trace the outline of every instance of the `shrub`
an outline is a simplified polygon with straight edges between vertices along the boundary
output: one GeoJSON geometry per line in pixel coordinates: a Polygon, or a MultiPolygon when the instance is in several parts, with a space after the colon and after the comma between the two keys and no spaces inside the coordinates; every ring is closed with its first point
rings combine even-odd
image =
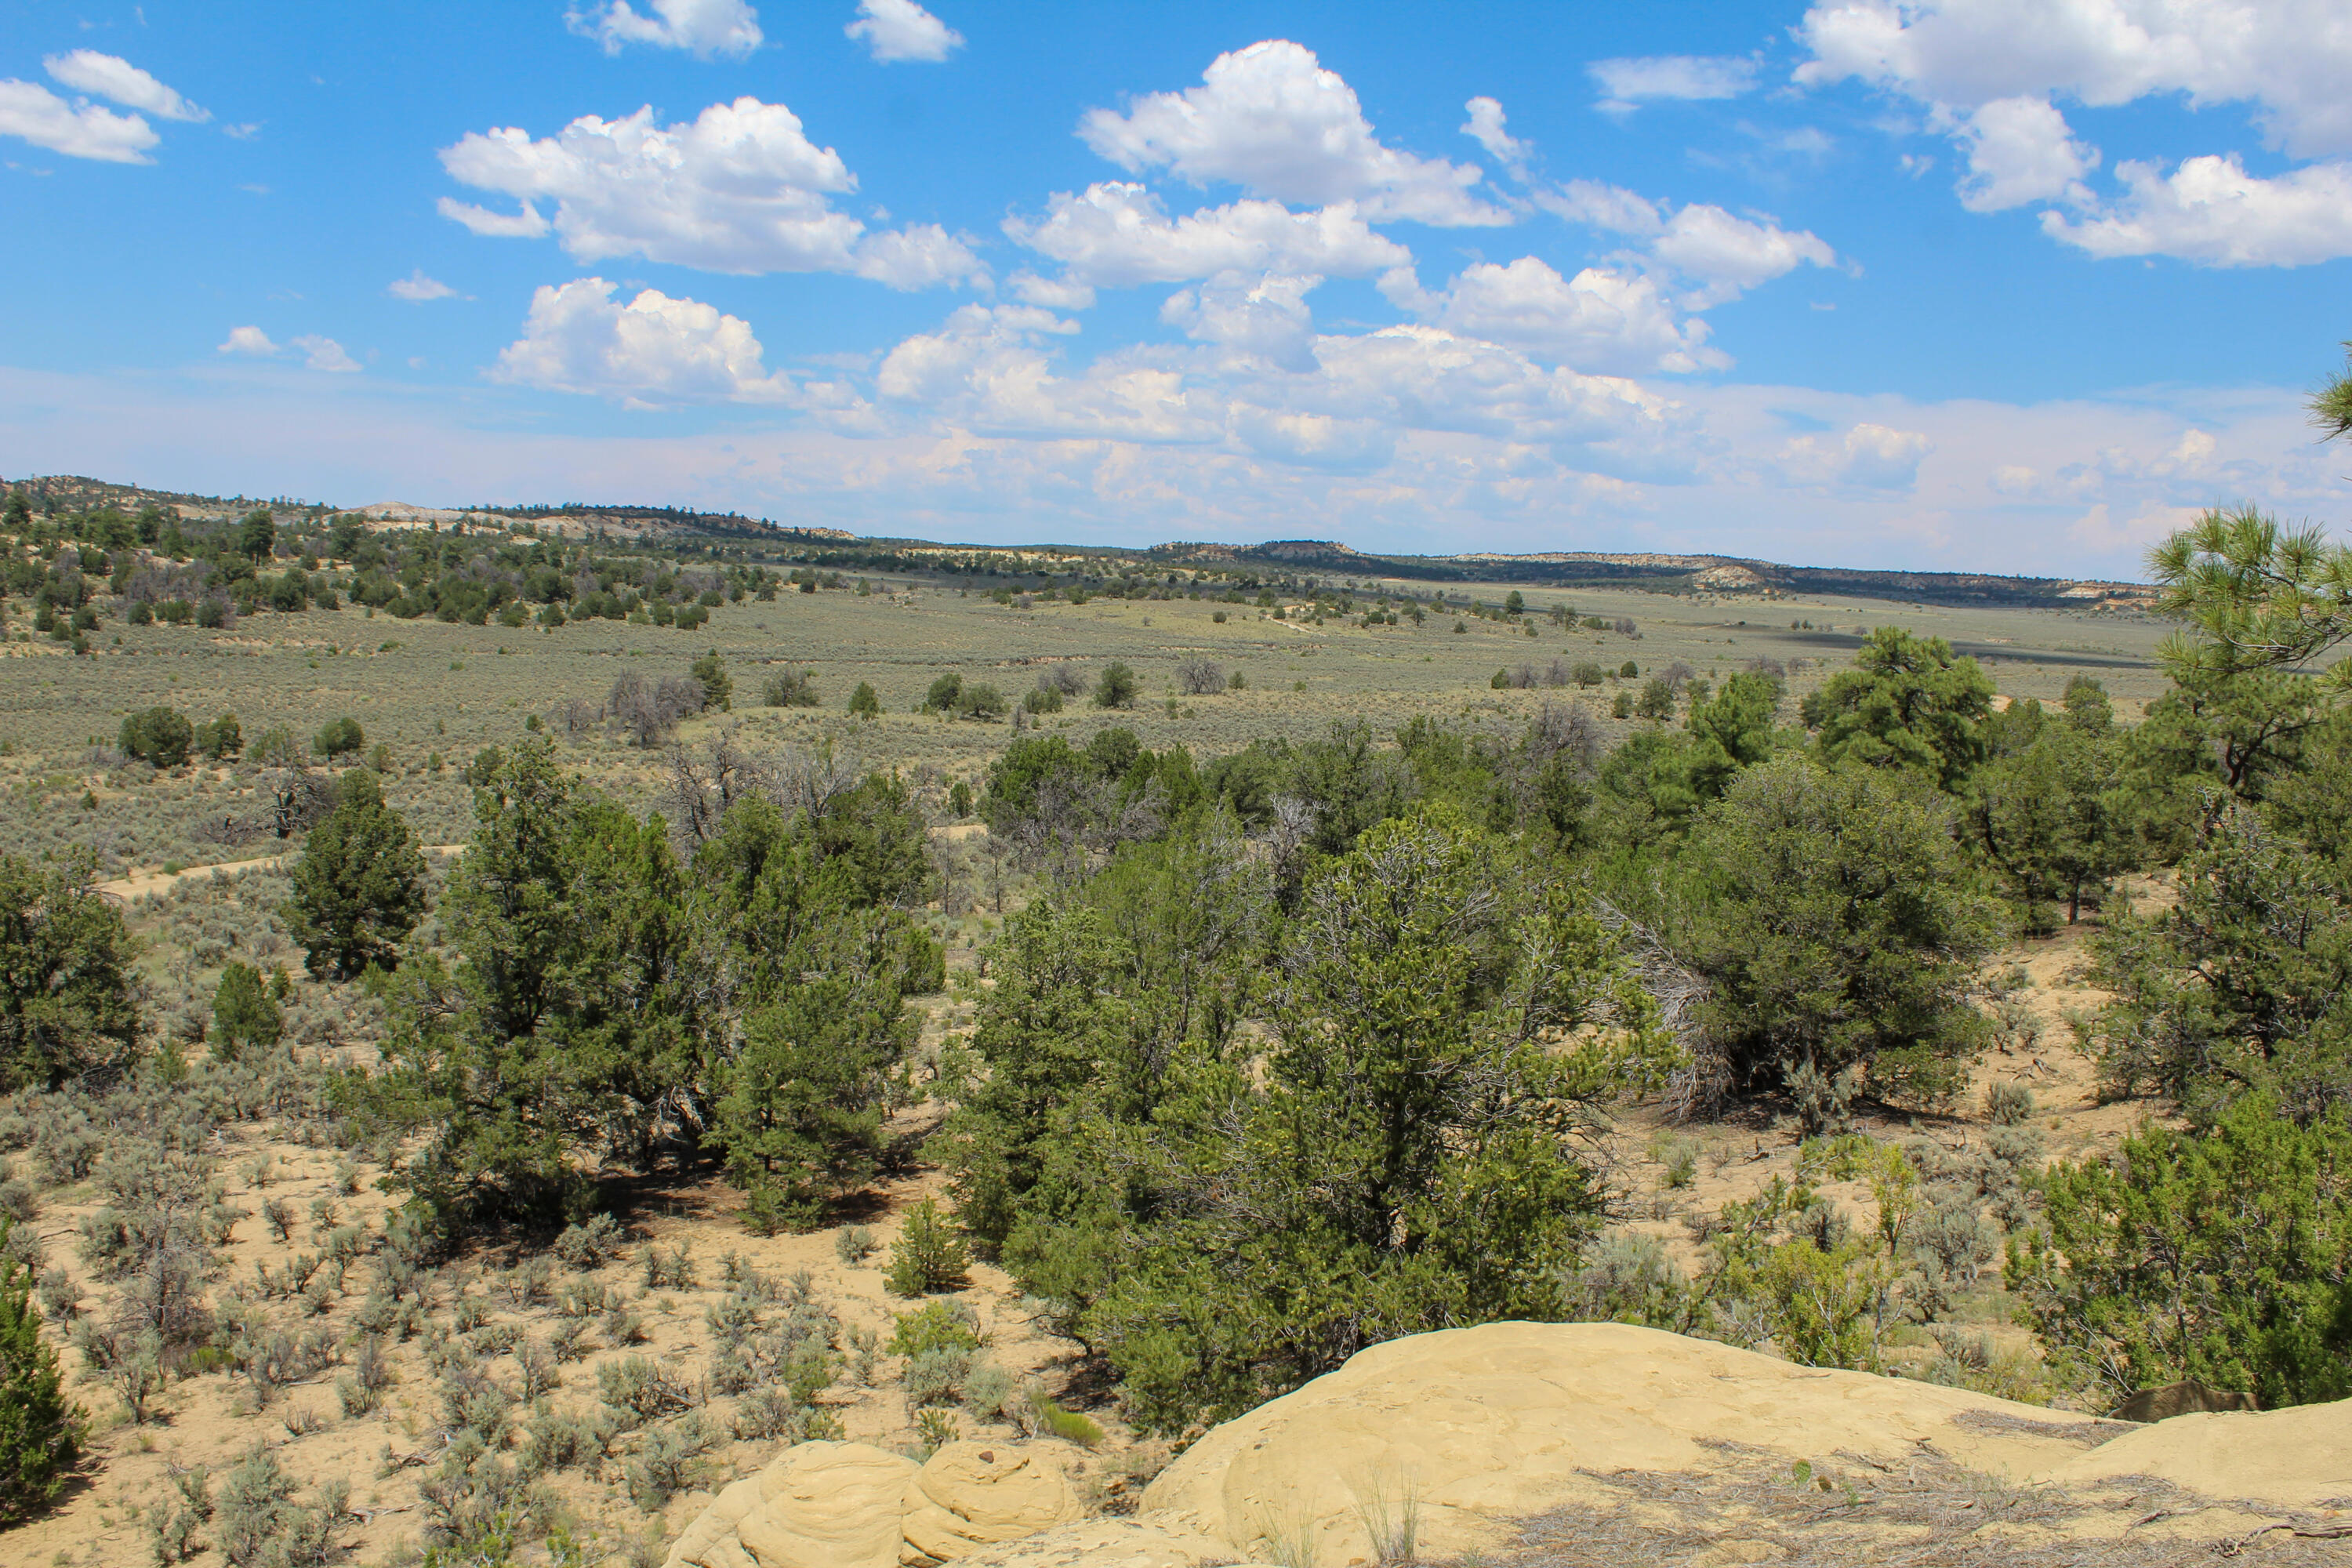
{"type": "Polygon", "coordinates": [[[909,1411],[926,1406],[957,1401],[973,1361],[971,1351],[940,1348],[928,1351],[910,1359],[903,1375],[902,1389],[909,1411]]]}
{"type": "Polygon", "coordinates": [[[277,726],[264,731],[249,748],[248,760],[263,767],[278,768],[295,766],[302,761],[302,752],[291,731],[284,726],[277,726]]]}
{"type": "Polygon", "coordinates": [[[967,1351],[978,1348],[982,1342],[976,1317],[971,1309],[961,1301],[933,1300],[910,1312],[896,1315],[893,1336],[885,1348],[892,1354],[916,1357],[940,1350],[967,1351]]]}
{"type": "Polygon", "coordinates": [[[596,1370],[601,1400],[629,1426],[638,1426],[667,1414],[688,1408],[692,1401],[688,1389],[652,1360],[640,1354],[599,1363],[596,1370]]]}
{"type": "Polygon", "coordinates": [[[120,730],[119,748],[126,756],[163,769],[184,765],[195,741],[195,731],[186,716],[168,707],[158,706],[141,710],[125,718],[120,730]]]}
{"type": "Polygon", "coordinates": [[[1091,1447],[1102,1440],[1103,1433],[1098,1425],[1083,1414],[1066,1410],[1040,1392],[1033,1392],[1031,1398],[1033,1409],[1041,1426],[1055,1436],[1086,1447],[1091,1447]]]}
{"type": "Polygon", "coordinates": [[[960,674],[951,671],[937,677],[928,689],[921,708],[924,711],[946,713],[953,710],[961,694],[962,681],[960,674]]]}
{"type": "Polygon", "coordinates": [[[219,762],[236,759],[243,748],[242,731],[236,714],[225,712],[207,723],[194,727],[194,740],[197,747],[209,761],[219,762]]]}
{"type": "Polygon", "coordinates": [[[1958,862],[1947,812],[1867,769],[1825,770],[1800,756],[1748,768],[1700,820],[1688,849],[1713,893],[1693,948],[1714,992],[1699,1012],[1711,1041],[1747,1086],[1795,1088],[1801,1068],[1832,1083],[1851,1069],[1866,1076],[1869,1092],[1880,1098],[1934,1103],[1958,1086],[1984,1036],[1984,1018],[1969,1004],[1975,963],[1998,935],[1993,906],[1972,891],[1958,862]]]}
{"type": "Polygon", "coordinates": [[[1137,700],[1139,683],[1134,671],[1123,662],[1113,662],[1104,668],[1096,684],[1093,699],[1096,707],[1107,709],[1132,708],[1137,700]]]}
{"type": "Polygon", "coordinates": [[[284,1032],[283,1014],[257,970],[240,962],[231,962],[224,971],[213,1001],[215,1026],[213,1055],[223,1062],[236,1060],[247,1047],[265,1048],[276,1046],[284,1032]]]}
{"type": "Polygon", "coordinates": [[[965,1377],[961,1393],[961,1401],[967,1412],[981,1420],[995,1420],[1005,1415],[1023,1395],[1020,1384],[1011,1373],[992,1360],[979,1360],[971,1365],[965,1377]]]}
{"type": "Polygon", "coordinates": [[[625,1244],[620,1223],[609,1213],[598,1213],[585,1222],[570,1225],[558,1237],[552,1247],[557,1258],[566,1265],[584,1272],[594,1269],[619,1252],[625,1244]]]}
{"type": "Polygon", "coordinates": [[[853,692],[847,703],[847,710],[854,715],[878,716],[882,710],[877,693],[870,683],[861,681],[853,692]]]}
{"type": "Polygon", "coordinates": [[[690,668],[690,675],[702,687],[703,707],[707,710],[731,710],[732,680],[715,647],[701,658],[695,660],[690,668]]]}
{"type": "Polygon", "coordinates": [[[0,1524],[13,1524],[47,1507],[57,1496],[79,1460],[83,1414],[65,1399],[56,1352],[41,1337],[39,1314],[31,1299],[29,1268],[5,1251],[10,1227],[0,1222],[0,1524]]]}
{"type": "Polygon", "coordinates": [[[861,1226],[851,1226],[843,1229],[836,1237],[836,1251],[843,1264],[854,1266],[861,1263],[876,1250],[878,1246],[870,1230],[861,1226]]]}
{"type": "Polygon", "coordinates": [[[1219,663],[1203,657],[1193,657],[1181,661],[1178,668],[1179,683],[1185,694],[1196,696],[1223,693],[1228,682],[1219,663]]]}
{"type": "Polygon", "coordinates": [[[964,1284],[969,1260],[968,1247],[933,1201],[926,1198],[909,1212],[902,1237],[893,1246],[885,1284],[894,1294],[910,1297],[953,1289],[964,1284]]]}
{"type": "Polygon", "coordinates": [[[2189,1376],[2221,1388],[2252,1390],[2266,1409],[2352,1395],[2352,1131],[2340,1115],[2305,1128],[2283,1119],[2269,1096],[2247,1095],[2204,1134],[2156,1128],[2126,1139],[2108,1161],[2054,1166],[2043,1179],[2047,1228],[2011,1238],[2006,1272],[2053,1361],[2080,1375],[2094,1375],[2115,1395],[2189,1376]]]}
{"type": "Polygon", "coordinates": [[[2031,1087],[2012,1081],[1990,1083],[1985,1093],[1987,1121],[1998,1126],[2011,1127],[2021,1125],[2032,1115],[2035,1109],[2035,1098],[2031,1087]]]}
{"type": "Polygon", "coordinates": [[[346,716],[330,721],[320,730],[312,739],[311,747],[314,752],[330,760],[361,752],[365,749],[366,742],[362,727],[353,719],[346,716]]]}
{"type": "Polygon", "coordinates": [[[681,1241],[667,1252],[657,1245],[648,1245],[642,1257],[644,1284],[649,1289],[665,1288],[691,1289],[697,1282],[696,1271],[687,1244],[681,1241]]]}
{"type": "Polygon", "coordinates": [[[650,750],[667,740],[679,719],[702,711],[708,692],[698,679],[672,676],[652,680],[635,671],[625,671],[615,679],[606,697],[605,709],[638,747],[650,750]]]}
{"type": "Polygon", "coordinates": [[[762,700],[768,707],[811,708],[821,705],[814,682],[814,671],[786,671],[768,678],[762,683],[762,700]]]}
{"type": "Polygon", "coordinates": [[[626,1468],[626,1480],[632,1498],[646,1513],[657,1513],[676,1493],[691,1489],[698,1484],[705,1467],[702,1458],[716,1440],[698,1412],[647,1432],[636,1457],[626,1468]]]}

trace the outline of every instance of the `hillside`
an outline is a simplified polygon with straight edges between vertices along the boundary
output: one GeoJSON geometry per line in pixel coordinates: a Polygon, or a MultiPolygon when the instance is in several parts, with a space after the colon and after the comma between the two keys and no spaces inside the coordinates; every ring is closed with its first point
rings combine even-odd
{"type": "Polygon", "coordinates": [[[265,507],[282,521],[352,510],[381,526],[530,525],[541,535],[656,542],[718,540],[737,543],[840,549],[857,557],[828,564],[912,565],[941,557],[1095,559],[1246,566],[1432,584],[1498,582],[1731,595],[1866,598],[1952,606],[2143,607],[2152,596],[2146,585],[2124,582],[1789,564],[1716,554],[1560,551],[1513,554],[1481,551],[1426,556],[1368,552],[1331,541],[1276,541],[1247,545],[1192,542],[1164,543],[1142,549],[1097,545],[984,545],[876,536],[673,507],[573,501],[550,505],[436,508],[386,500],[350,509],[286,500],[204,496],[74,476],[36,476],[0,482],[26,489],[37,506],[51,500],[66,510],[175,508],[185,517],[226,521],[265,507]]]}

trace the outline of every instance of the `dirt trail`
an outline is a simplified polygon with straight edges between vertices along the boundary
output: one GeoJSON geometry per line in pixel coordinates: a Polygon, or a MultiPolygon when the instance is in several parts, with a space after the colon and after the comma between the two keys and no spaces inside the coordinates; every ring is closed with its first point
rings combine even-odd
{"type": "MultiPolygon", "coordinates": [[[[129,877],[97,882],[94,887],[97,892],[128,902],[142,895],[168,893],[186,879],[208,878],[216,872],[230,877],[283,868],[294,858],[289,853],[253,859],[191,867],[174,872],[158,868],[135,872],[129,877]]],[[[467,845],[424,845],[426,855],[446,858],[463,855],[467,845]]]]}

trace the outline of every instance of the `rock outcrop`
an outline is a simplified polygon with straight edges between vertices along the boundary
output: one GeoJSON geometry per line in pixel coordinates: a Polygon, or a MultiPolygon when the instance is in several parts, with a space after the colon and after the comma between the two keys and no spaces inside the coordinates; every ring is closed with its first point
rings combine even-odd
{"type": "Polygon", "coordinates": [[[865,1444],[816,1441],[794,1446],[756,1475],[730,1485],[688,1528],[668,1553],[667,1568],[893,1568],[959,1559],[985,1545],[1031,1536],[1082,1519],[1083,1508],[1060,1463],[1060,1445],[959,1441],[943,1446],[925,1464],[865,1444]]]}
{"type": "Polygon", "coordinates": [[[1842,1474],[1841,1486],[1958,1486],[1967,1528],[1993,1524],[1978,1497],[2063,1500],[2017,1512],[2014,1525],[2041,1543],[2073,1533],[2247,1530],[2277,1514],[2316,1520],[2352,1492],[2352,1402],[2264,1414],[2190,1415],[2137,1428],[1916,1381],[1810,1367],[1716,1343],[1626,1325],[1500,1323],[1392,1341],[1202,1436],[1150,1484],[1134,1518],[1083,1520],[1053,1443],[948,1445],[925,1466],[857,1444],[804,1444],[723,1493],[677,1544],[669,1568],[883,1568],[954,1559],[961,1568],[1202,1568],[1223,1563],[1310,1563],[1331,1568],[1507,1546],[1519,1521],[1566,1508],[1597,1518],[1633,1505],[1628,1478],[1673,1476],[1688,1497],[1717,1484],[1747,1486],[1731,1519],[1701,1508],[1705,1562],[1747,1563],[1785,1552],[1762,1536],[1789,1529],[1768,1499],[1842,1474]],[[2149,1514],[2139,1492],[2151,1481],[2227,1502],[2149,1514]]]}
{"type": "Polygon", "coordinates": [[[893,1568],[900,1557],[905,1495],[919,1468],[908,1458],[861,1443],[813,1442],[794,1446],[761,1471],[730,1486],[688,1526],[668,1554],[667,1568],[893,1568]]]}
{"type": "Polygon", "coordinates": [[[1724,1467],[1726,1441],[1790,1462],[1820,1462],[1840,1451],[1883,1461],[1909,1458],[1924,1440],[1969,1468],[2016,1475],[2080,1455],[2079,1418],[1939,1385],[1793,1363],[1722,1344],[1627,1325],[1502,1323],[1409,1337],[1370,1348],[1335,1372],[1208,1433],[1156,1479],[1142,1499],[1147,1517],[1176,1519],[1262,1557],[1276,1540],[1310,1547],[1318,1564],[1376,1561],[1371,1522],[1413,1498],[1421,1549],[1439,1556],[1497,1545],[1509,1521],[1603,1495],[1593,1471],[1709,1472],[1724,1467]]]}

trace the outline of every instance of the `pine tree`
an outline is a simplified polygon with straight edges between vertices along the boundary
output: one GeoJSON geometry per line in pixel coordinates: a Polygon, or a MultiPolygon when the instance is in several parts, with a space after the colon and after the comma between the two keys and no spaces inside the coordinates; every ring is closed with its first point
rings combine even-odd
{"type": "Polygon", "coordinates": [[[4,1253],[8,1226],[0,1221],[0,1526],[17,1523],[53,1501],[79,1458],[83,1414],[64,1398],[56,1352],[40,1336],[40,1315],[32,1301],[29,1271],[22,1262],[4,1253]]]}

